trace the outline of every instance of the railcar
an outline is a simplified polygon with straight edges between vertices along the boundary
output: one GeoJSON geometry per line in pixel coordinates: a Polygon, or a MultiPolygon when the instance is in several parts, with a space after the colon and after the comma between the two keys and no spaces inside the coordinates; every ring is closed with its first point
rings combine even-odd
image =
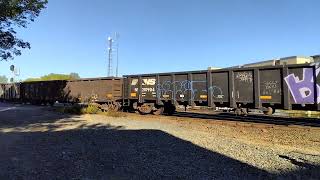
{"type": "Polygon", "coordinates": [[[122,101],[122,78],[89,78],[91,79],[68,80],[37,81],[35,82],[22,82],[20,90],[21,98],[21,102],[25,103],[38,104],[54,104],[55,102],[66,103],[84,103],[93,102],[101,104],[104,104],[104,108],[114,108],[119,109],[122,101]]]}
{"type": "Polygon", "coordinates": [[[293,109],[310,110],[320,110],[320,78],[319,73],[320,69],[318,64],[303,64],[301,65],[283,65],[256,67],[193,71],[165,73],[130,75],[124,76],[124,105],[137,110],[142,114],[146,114],[150,113],[159,114],[165,112],[169,114],[173,113],[178,105],[189,106],[205,106],[214,110],[218,107],[227,107],[232,109],[237,114],[247,114],[252,109],[259,109],[268,115],[274,114],[275,109],[282,109],[289,110],[293,109]]]}
{"type": "Polygon", "coordinates": [[[93,102],[103,105],[100,107],[107,111],[111,109],[114,110],[119,110],[121,107],[123,99],[122,91],[123,87],[123,82],[122,78],[108,77],[104,77],[100,78],[94,78],[74,80],[67,81],[67,84],[64,90],[66,92],[69,102],[93,102]]]}
{"type": "Polygon", "coordinates": [[[20,100],[20,83],[3,83],[5,84],[0,84],[0,100],[2,101],[15,102],[20,100]]]}
{"type": "Polygon", "coordinates": [[[52,104],[56,101],[66,103],[95,102],[101,104],[103,109],[107,110],[111,109],[115,110],[124,109],[138,111],[142,114],[160,114],[164,113],[173,114],[178,106],[191,107],[199,106],[214,110],[218,108],[224,108],[231,109],[238,115],[246,114],[252,109],[259,109],[268,115],[274,114],[275,109],[296,110],[313,110],[320,111],[320,69],[319,64],[301,64],[299,65],[280,65],[257,67],[232,68],[212,70],[189,71],[166,73],[160,73],[133,75],[126,75],[121,78],[109,77],[73,80],[67,81],[63,80],[51,81],[25,82],[10,84],[1,84],[0,89],[0,96],[1,100],[12,101],[20,101],[25,103],[40,104],[52,104]]]}
{"type": "Polygon", "coordinates": [[[21,96],[21,101],[22,103],[41,104],[49,104],[53,105],[56,101],[62,102],[66,102],[67,100],[67,95],[64,91],[64,89],[67,83],[67,81],[63,80],[54,80],[50,81],[41,81],[27,82],[23,82],[22,81],[20,90],[21,96]]]}

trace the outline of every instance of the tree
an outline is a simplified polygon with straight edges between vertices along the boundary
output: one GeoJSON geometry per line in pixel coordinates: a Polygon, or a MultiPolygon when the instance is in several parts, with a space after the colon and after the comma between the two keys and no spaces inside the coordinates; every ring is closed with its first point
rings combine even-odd
{"type": "Polygon", "coordinates": [[[0,83],[7,83],[8,82],[8,78],[4,75],[2,76],[0,76],[0,83]]]}
{"type": "Polygon", "coordinates": [[[67,74],[58,74],[50,73],[50,74],[43,76],[42,76],[39,78],[29,78],[24,81],[27,82],[38,81],[42,81],[59,80],[70,80],[79,79],[80,77],[78,73],[70,73],[69,75],[67,74]]]}
{"type": "Polygon", "coordinates": [[[80,79],[80,77],[78,73],[73,73],[75,72],[71,73],[70,74],[70,79],[80,79]]]}
{"type": "Polygon", "coordinates": [[[28,79],[24,80],[24,82],[28,82],[41,81],[41,79],[39,78],[26,78],[28,79]]]}
{"type": "Polygon", "coordinates": [[[0,0],[0,60],[4,60],[13,59],[13,55],[21,55],[21,50],[25,48],[30,49],[30,43],[24,41],[16,36],[16,32],[13,28],[26,28],[29,22],[33,22],[36,17],[39,16],[41,10],[44,9],[46,4],[47,4],[47,0],[0,0]]]}

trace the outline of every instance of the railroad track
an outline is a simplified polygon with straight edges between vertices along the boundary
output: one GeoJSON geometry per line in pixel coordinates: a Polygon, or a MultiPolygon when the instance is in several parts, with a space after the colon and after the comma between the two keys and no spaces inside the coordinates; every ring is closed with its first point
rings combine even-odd
{"type": "Polygon", "coordinates": [[[255,115],[239,116],[235,115],[232,113],[224,113],[208,114],[192,112],[177,112],[173,114],[173,116],[182,117],[198,118],[205,119],[219,120],[236,121],[240,122],[257,123],[280,125],[290,126],[292,125],[301,126],[320,127],[320,119],[314,118],[297,118],[287,117],[273,116],[255,115]]]}

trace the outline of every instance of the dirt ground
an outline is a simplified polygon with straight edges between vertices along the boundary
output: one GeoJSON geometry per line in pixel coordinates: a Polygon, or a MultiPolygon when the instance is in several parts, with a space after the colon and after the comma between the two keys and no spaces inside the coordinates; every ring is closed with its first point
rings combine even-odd
{"type": "Polygon", "coordinates": [[[124,114],[125,117],[111,117],[103,115],[88,115],[74,116],[45,110],[42,108],[29,106],[5,107],[0,108],[0,174],[0,179],[275,179],[320,179],[320,128],[295,126],[286,126],[266,124],[237,122],[191,118],[174,117],[131,114],[124,114]]]}

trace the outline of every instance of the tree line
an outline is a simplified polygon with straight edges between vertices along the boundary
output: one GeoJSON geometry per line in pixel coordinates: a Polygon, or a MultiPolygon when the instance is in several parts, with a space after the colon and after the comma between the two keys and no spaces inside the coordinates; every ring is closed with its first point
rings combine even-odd
{"type": "Polygon", "coordinates": [[[63,74],[59,74],[51,73],[50,74],[42,76],[39,78],[29,78],[23,81],[25,82],[42,81],[59,80],[71,80],[80,79],[80,75],[79,77],[78,73],[63,74]]]}
{"type": "MultiPolygon", "coordinates": [[[[78,73],[73,73],[75,72],[68,74],[59,74],[51,73],[47,75],[42,76],[38,78],[28,78],[25,80],[22,81],[24,82],[29,82],[38,81],[42,81],[59,80],[71,80],[80,79],[80,77],[78,73]]],[[[8,83],[8,79],[7,77],[3,75],[4,76],[0,76],[0,83],[8,83]]]]}

